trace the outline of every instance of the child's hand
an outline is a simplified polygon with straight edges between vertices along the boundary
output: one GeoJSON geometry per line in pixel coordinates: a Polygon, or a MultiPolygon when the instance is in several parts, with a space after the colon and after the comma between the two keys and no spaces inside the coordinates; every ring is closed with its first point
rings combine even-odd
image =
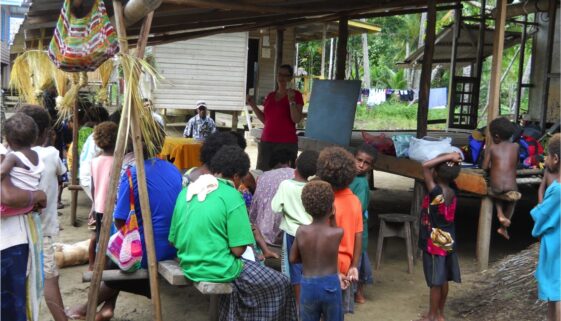
{"type": "Polygon", "coordinates": [[[295,92],[294,90],[290,89],[287,92],[287,97],[288,95],[289,102],[294,102],[295,92]]]}
{"type": "Polygon", "coordinates": [[[460,153],[456,152],[454,152],[453,154],[452,152],[451,158],[451,162],[458,164],[460,164],[462,161],[462,157],[460,153]]]}
{"type": "Polygon", "coordinates": [[[351,267],[348,272],[347,274],[347,278],[349,282],[357,282],[359,278],[359,273],[357,268],[355,267],[351,267]]]}
{"type": "Polygon", "coordinates": [[[341,273],[338,274],[339,278],[340,284],[342,290],[344,290],[348,288],[350,284],[349,280],[346,277],[346,276],[341,273]]]}
{"type": "Polygon", "coordinates": [[[277,253],[270,251],[266,251],[268,252],[263,252],[264,259],[265,258],[270,258],[279,259],[280,257],[277,253]]]}

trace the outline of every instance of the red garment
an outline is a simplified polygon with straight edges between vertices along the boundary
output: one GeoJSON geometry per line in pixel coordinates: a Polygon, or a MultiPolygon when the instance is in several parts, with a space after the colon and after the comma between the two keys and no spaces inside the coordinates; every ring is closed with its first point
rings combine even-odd
{"type": "MultiPolygon", "coordinates": [[[[281,143],[297,143],[298,139],[296,133],[296,127],[290,116],[290,109],[288,96],[286,95],[278,101],[275,100],[275,92],[271,92],[267,96],[264,103],[264,110],[265,120],[264,129],[261,138],[262,142],[281,143]]],[[[294,99],[297,105],[303,105],[303,99],[302,95],[299,91],[295,90],[295,95],[294,99]]]]}

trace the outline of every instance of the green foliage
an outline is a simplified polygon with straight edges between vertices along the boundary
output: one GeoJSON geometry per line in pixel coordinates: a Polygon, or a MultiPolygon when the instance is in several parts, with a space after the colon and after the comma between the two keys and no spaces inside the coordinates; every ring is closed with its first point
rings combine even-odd
{"type": "MultiPolygon", "coordinates": [[[[417,122],[417,104],[410,105],[406,103],[390,101],[384,103],[370,108],[364,104],[358,105],[356,110],[354,129],[373,130],[396,130],[415,129],[417,122]]],[[[429,112],[429,119],[446,119],[448,114],[448,109],[431,109],[429,112]]],[[[445,124],[430,125],[430,129],[445,129],[445,124]]]]}

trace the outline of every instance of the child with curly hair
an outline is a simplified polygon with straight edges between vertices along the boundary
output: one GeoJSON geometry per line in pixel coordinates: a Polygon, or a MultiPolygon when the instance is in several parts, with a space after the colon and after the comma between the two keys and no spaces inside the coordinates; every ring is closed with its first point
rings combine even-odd
{"type": "MultiPolygon", "coordinates": [[[[338,257],[339,272],[346,276],[349,282],[357,283],[359,276],[358,268],[360,260],[362,248],[362,234],[363,230],[362,209],[361,203],[349,188],[356,174],[356,169],[355,160],[352,154],[340,147],[330,147],[323,150],[319,156],[317,166],[317,176],[331,185],[334,191],[335,222],[337,226],[342,228],[344,232],[341,242],[339,246],[338,257]]],[[[343,305],[345,313],[354,313],[354,291],[355,286],[351,286],[343,291],[343,305]]]]}
{"type": "Polygon", "coordinates": [[[300,154],[296,161],[296,168],[294,171],[294,178],[282,181],[279,186],[271,202],[271,207],[273,211],[278,213],[283,216],[279,227],[284,233],[282,252],[282,269],[285,274],[289,276],[293,287],[297,304],[298,304],[300,295],[300,281],[302,274],[302,268],[301,264],[288,262],[288,257],[294,242],[297,229],[302,225],[307,225],[312,222],[312,218],[306,211],[302,202],[302,191],[307,182],[309,177],[315,175],[317,165],[318,153],[314,151],[305,151],[300,154]]]}
{"type": "Polygon", "coordinates": [[[535,207],[530,213],[535,223],[532,232],[533,236],[541,239],[540,244],[539,257],[535,275],[538,285],[538,299],[548,301],[548,306],[547,321],[555,321],[561,319],[561,310],[560,306],[561,294],[561,257],[560,253],[561,243],[560,221],[561,169],[561,147],[560,134],[556,134],[549,140],[547,155],[545,161],[546,168],[552,178],[552,182],[547,188],[542,202],[535,207]]]}
{"type": "Polygon", "coordinates": [[[419,247],[423,252],[423,268],[427,285],[430,289],[430,305],[428,314],[420,320],[425,321],[435,321],[444,320],[444,307],[448,292],[448,281],[461,282],[458,258],[455,251],[456,246],[455,239],[455,228],[454,224],[457,199],[454,181],[460,173],[461,156],[457,153],[449,153],[440,155],[423,163],[423,174],[428,193],[423,200],[420,220],[419,241],[419,247]]]}
{"type": "Polygon", "coordinates": [[[334,194],[330,184],[319,179],[306,184],[302,191],[301,196],[303,206],[313,219],[312,223],[308,225],[302,225],[298,228],[294,242],[290,252],[290,263],[302,262],[303,272],[301,279],[300,314],[301,321],[319,321],[322,316],[324,321],[342,321],[344,317],[342,305],[342,296],[341,289],[346,288],[348,284],[344,275],[339,274],[337,261],[339,244],[343,236],[343,229],[336,227],[333,220],[334,212],[334,194]]]}
{"type": "Polygon", "coordinates": [[[516,180],[516,171],[519,155],[519,144],[511,142],[511,138],[516,130],[514,126],[507,118],[501,117],[493,120],[489,125],[489,130],[493,143],[486,149],[484,158],[482,168],[490,171],[490,194],[493,198],[497,212],[497,217],[501,225],[497,232],[506,239],[510,238],[507,229],[511,224],[510,220],[514,212],[516,201],[520,199],[521,195],[518,191],[516,180]]]}
{"type": "Polygon", "coordinates": [[[95,258],[95,251],[99,237],[106,198],[108,194],[108,190],[110,179],[110,175],[114,159],[114,151],[118,130],[118,126],[113,122],[108,121],[98,124],[95,128],[93,134],[95,145],[101,149],[102,153],[93,159],[91,165],[91,187],[93,199],[94,212],[96,224],[95,234],[92,234],[89,250],[89,267],[92,271],[95,258]]]}

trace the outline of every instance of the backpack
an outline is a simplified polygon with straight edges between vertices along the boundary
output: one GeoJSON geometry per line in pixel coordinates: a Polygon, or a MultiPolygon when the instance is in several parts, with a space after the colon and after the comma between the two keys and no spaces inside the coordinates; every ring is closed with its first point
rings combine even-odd
{"type": "Polygon", "coordinates": [[[534,137],[522,134],[518,142],[520,146],[519,158],[523,168],[534,168],[538,167],[543,155],[544,151],[543,147],[534,137]]]}

